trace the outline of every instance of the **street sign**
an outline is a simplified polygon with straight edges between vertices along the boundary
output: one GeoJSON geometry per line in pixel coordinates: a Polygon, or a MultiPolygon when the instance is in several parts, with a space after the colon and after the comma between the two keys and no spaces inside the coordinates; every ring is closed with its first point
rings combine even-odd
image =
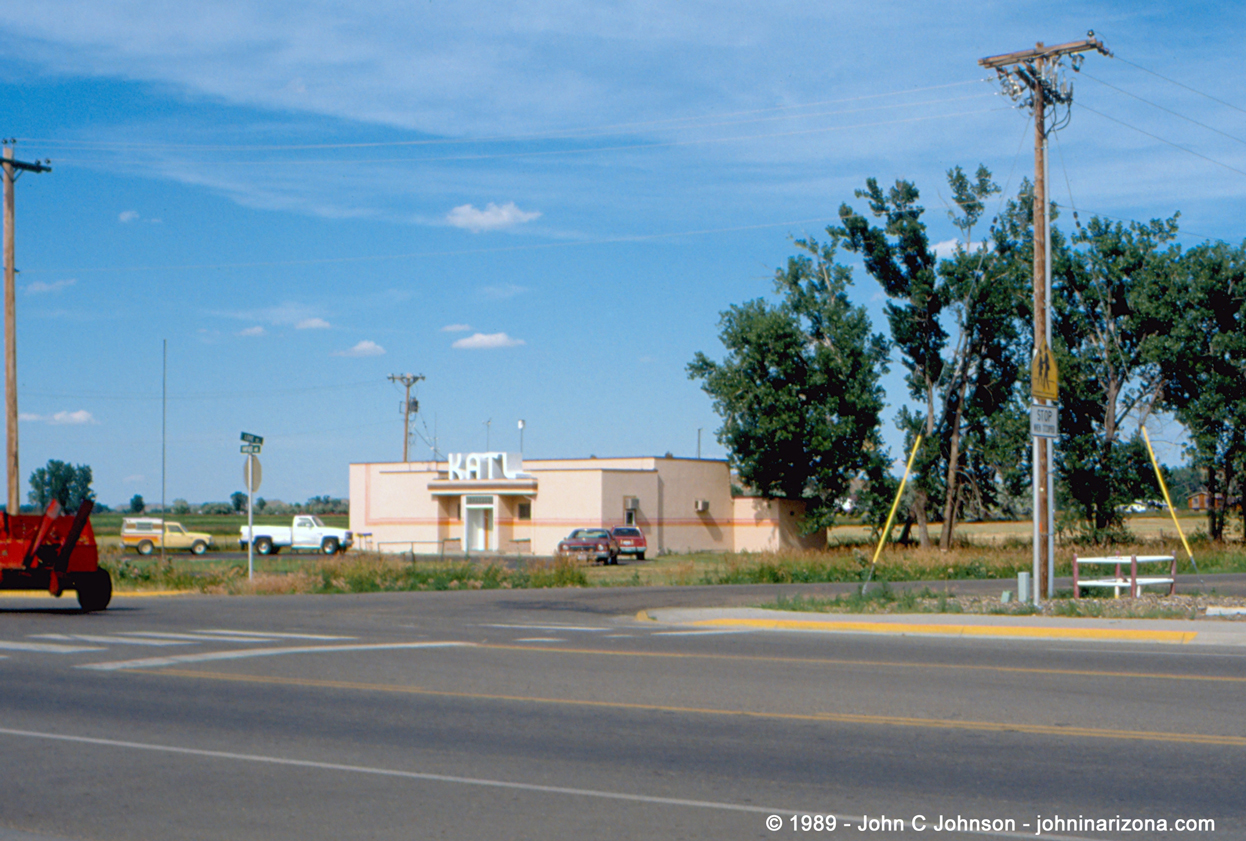
{"type": "Polygon", "coordinates": [[[261,445],[257,444],[242,444],[239,451],[244,454],[259,454],[261,451],[261,445]]]}
{"type": "Polygon", "coordinates": [[[242,431],[241,436],[242,441],[249,444],[262,445],[264,440],[263,437],[248,433],[242,431]]]}
{"type": "Polygon", "coordinates": [[[1044,341],[1036,350],[1032,364],[1032,395],[1035,400],[1057,401],[1058,397],[1058,371],[1055,359],[1048,345],[1044,341]]]}
{"type": "Polygon", "coordinates": [[[1033,437],[1052,438],[1058,438],[1058,408],[1051,406],[1031,405],[1031,433],[1033,437]]]}
{"type": "Polygon", "coordinates": [[[259,459],[254,455],[248,455],[243,471],[244,485],[252,494],[259,489],[262,479],[262,471],[259,459]]]}

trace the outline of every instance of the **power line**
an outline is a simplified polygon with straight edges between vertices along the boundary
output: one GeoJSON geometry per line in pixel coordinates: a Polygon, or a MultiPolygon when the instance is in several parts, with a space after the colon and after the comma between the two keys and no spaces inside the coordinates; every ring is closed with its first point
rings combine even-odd
{"type": "Polygon", "coordinates": [[[1192,150],[1186,147],[1115,118],[1082,104],[1081,108],[1115,123],[1138,132],[1153,139],[1174,147],[1218,166],[1242,175],[1246,175],[1246,171],[1237,168],[1192,150]]]}
{"type": "Polygon", "coordinates": [[[1088,74],[1083,71],[1081,75],[1125,95],[1186,121],[1237,142],[1246,145],[1246,140],[1227,133],[1161,105],[1153,102],[1088,74]]]}
{"type": "MultiPolygon", "coordinates": [[[[833,126],[782,132],[714,138],[708,138],[563,149],[453,155],[434,157],[418,157],[363,159],[328,158],[301,160],[276,160],[224,161],[211,162],[211,166],[263,166],[373,164],[417,164],[527,158],[664,148],[789,137],[914,123],[932,120],[964,117],[1012,109],[1012,107],[985,109],[840,126],[833,126]]],[[[112,160],[60,158],[57,162],[61,165],[89,166],[114,164],[112,160]]]]}
{"type": "MultiPolygon", "coordinates": [[[[765,108],[727,112],[723,114],[666,118],[657,120],[611,124],[528,134],[487,136],[482,138],[447,138],[395,141],[375,141],[344,143],[267,145],[263,144],[155,144],[122,142],[24,138],[22,142],[33,142],[77,148],[115,148],[129,151],[140,149],[198,151],[295,151],[440,145],[511,142],[562,138],[590,133],[642,128],[674,123],[689,122],[792,110],[911,94],[981,83],[989,79],[970,80],[881,93],[765,108]]],[[[795,115],[800,117],[813,115],[795,115]]]]}
{"type": "Polygon", "coordinates": [[[1191,92],[1209,99],[1227,107],[1240,112],[1246,114],[1246,110],[1240,107],[1182,83],[1123,58],[1119,56],[1112,56],[1118,60],[1133,67],[1191,92]]]}

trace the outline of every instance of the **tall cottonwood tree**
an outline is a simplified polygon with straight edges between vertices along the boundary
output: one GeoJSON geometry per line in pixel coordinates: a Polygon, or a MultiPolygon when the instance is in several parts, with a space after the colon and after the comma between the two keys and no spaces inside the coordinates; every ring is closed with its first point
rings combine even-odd
{"type": "Polygon", "coordinates": [[[886,364],[887,342],[872,331],[867,314],[848,300],[851,270],[835,262],[838,238],[833,232],[829,241],[821,243],[812,238],[794,242],[801,252],[775,273],[775,287],[781,299],[775,304],[761,298],[731,307],[721,315],[721,339],[728,353],[720,363],[699,352],[687,368],[689,379],[699,379],[724,423],[716,433],[742,483],[765,497],[805,500],[808,529],[828,526],[855,479],[863,475],[882,483],[885,469],[878,421],[884,403],[880,380],[886,364]]]}
{"type": "Polygon", "coordinates": [[[942,521],[940,548],[950,549],[956,522],[968,496],[981,513],[998,501],[1003,480],[1016,484],[1018,453],[1025,450],[1016,416],[1025,410],[1018,396],[1018,375],[1025,362],[1026,342],[1020,325],[1028,312],[1023,274],[1017,271],[1016,258],[1025,250],[1007,237],[1028,233],[1024,227],[993,225],[990,240],[973,245],[973,230],[984,214],[986,199],[1000,191],[987,168],[980,165],[971,180],[959,166],[946,173],[957,210],[948,214],[963,236],[951,258],[939,262],[929,241],[917,186],[902,180],[885,192],[874,178],[856,193],[883,224],[874,225],[846,204],[839,208],[845,247],[862,255],[865,267],[891,299],[885,307],[894,342],[905,364],[910,396],[923,403],[924,416],[902,409],[901,424],[911,437],[920,431],[930,441],[919,454],[912,509],[923,546],[929,545],[927,508],[942,521]]]}

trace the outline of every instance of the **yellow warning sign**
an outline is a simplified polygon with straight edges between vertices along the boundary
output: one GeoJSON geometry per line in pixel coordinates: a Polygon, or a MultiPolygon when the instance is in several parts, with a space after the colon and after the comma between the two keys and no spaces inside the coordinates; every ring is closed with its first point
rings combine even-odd
{"type": "Polygon", "coordinates": [[[1047,343],[1042,343],[1036,350],[1032,364],[1032,395],[1034,399],[1053,401],[1058,400],[1058,371],[1054,357],[1047,343]]]}

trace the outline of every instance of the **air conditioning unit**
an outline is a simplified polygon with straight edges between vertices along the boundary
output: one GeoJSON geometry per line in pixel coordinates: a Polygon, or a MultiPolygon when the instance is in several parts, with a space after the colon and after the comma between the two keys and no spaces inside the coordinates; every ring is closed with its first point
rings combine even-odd
{"type": "Polygon", "coordinates": [[[697,513],[708,513],[710,505],[709,500],[701,499],[694,500],[694,508],[697,513]]]}
{"type": "Polygon", "coordinates": [[[635,511],[639,510],[639,501],[638,497],[630,496],[625,496],[623,499],[623,506],[625,511],[635,511]]]}

